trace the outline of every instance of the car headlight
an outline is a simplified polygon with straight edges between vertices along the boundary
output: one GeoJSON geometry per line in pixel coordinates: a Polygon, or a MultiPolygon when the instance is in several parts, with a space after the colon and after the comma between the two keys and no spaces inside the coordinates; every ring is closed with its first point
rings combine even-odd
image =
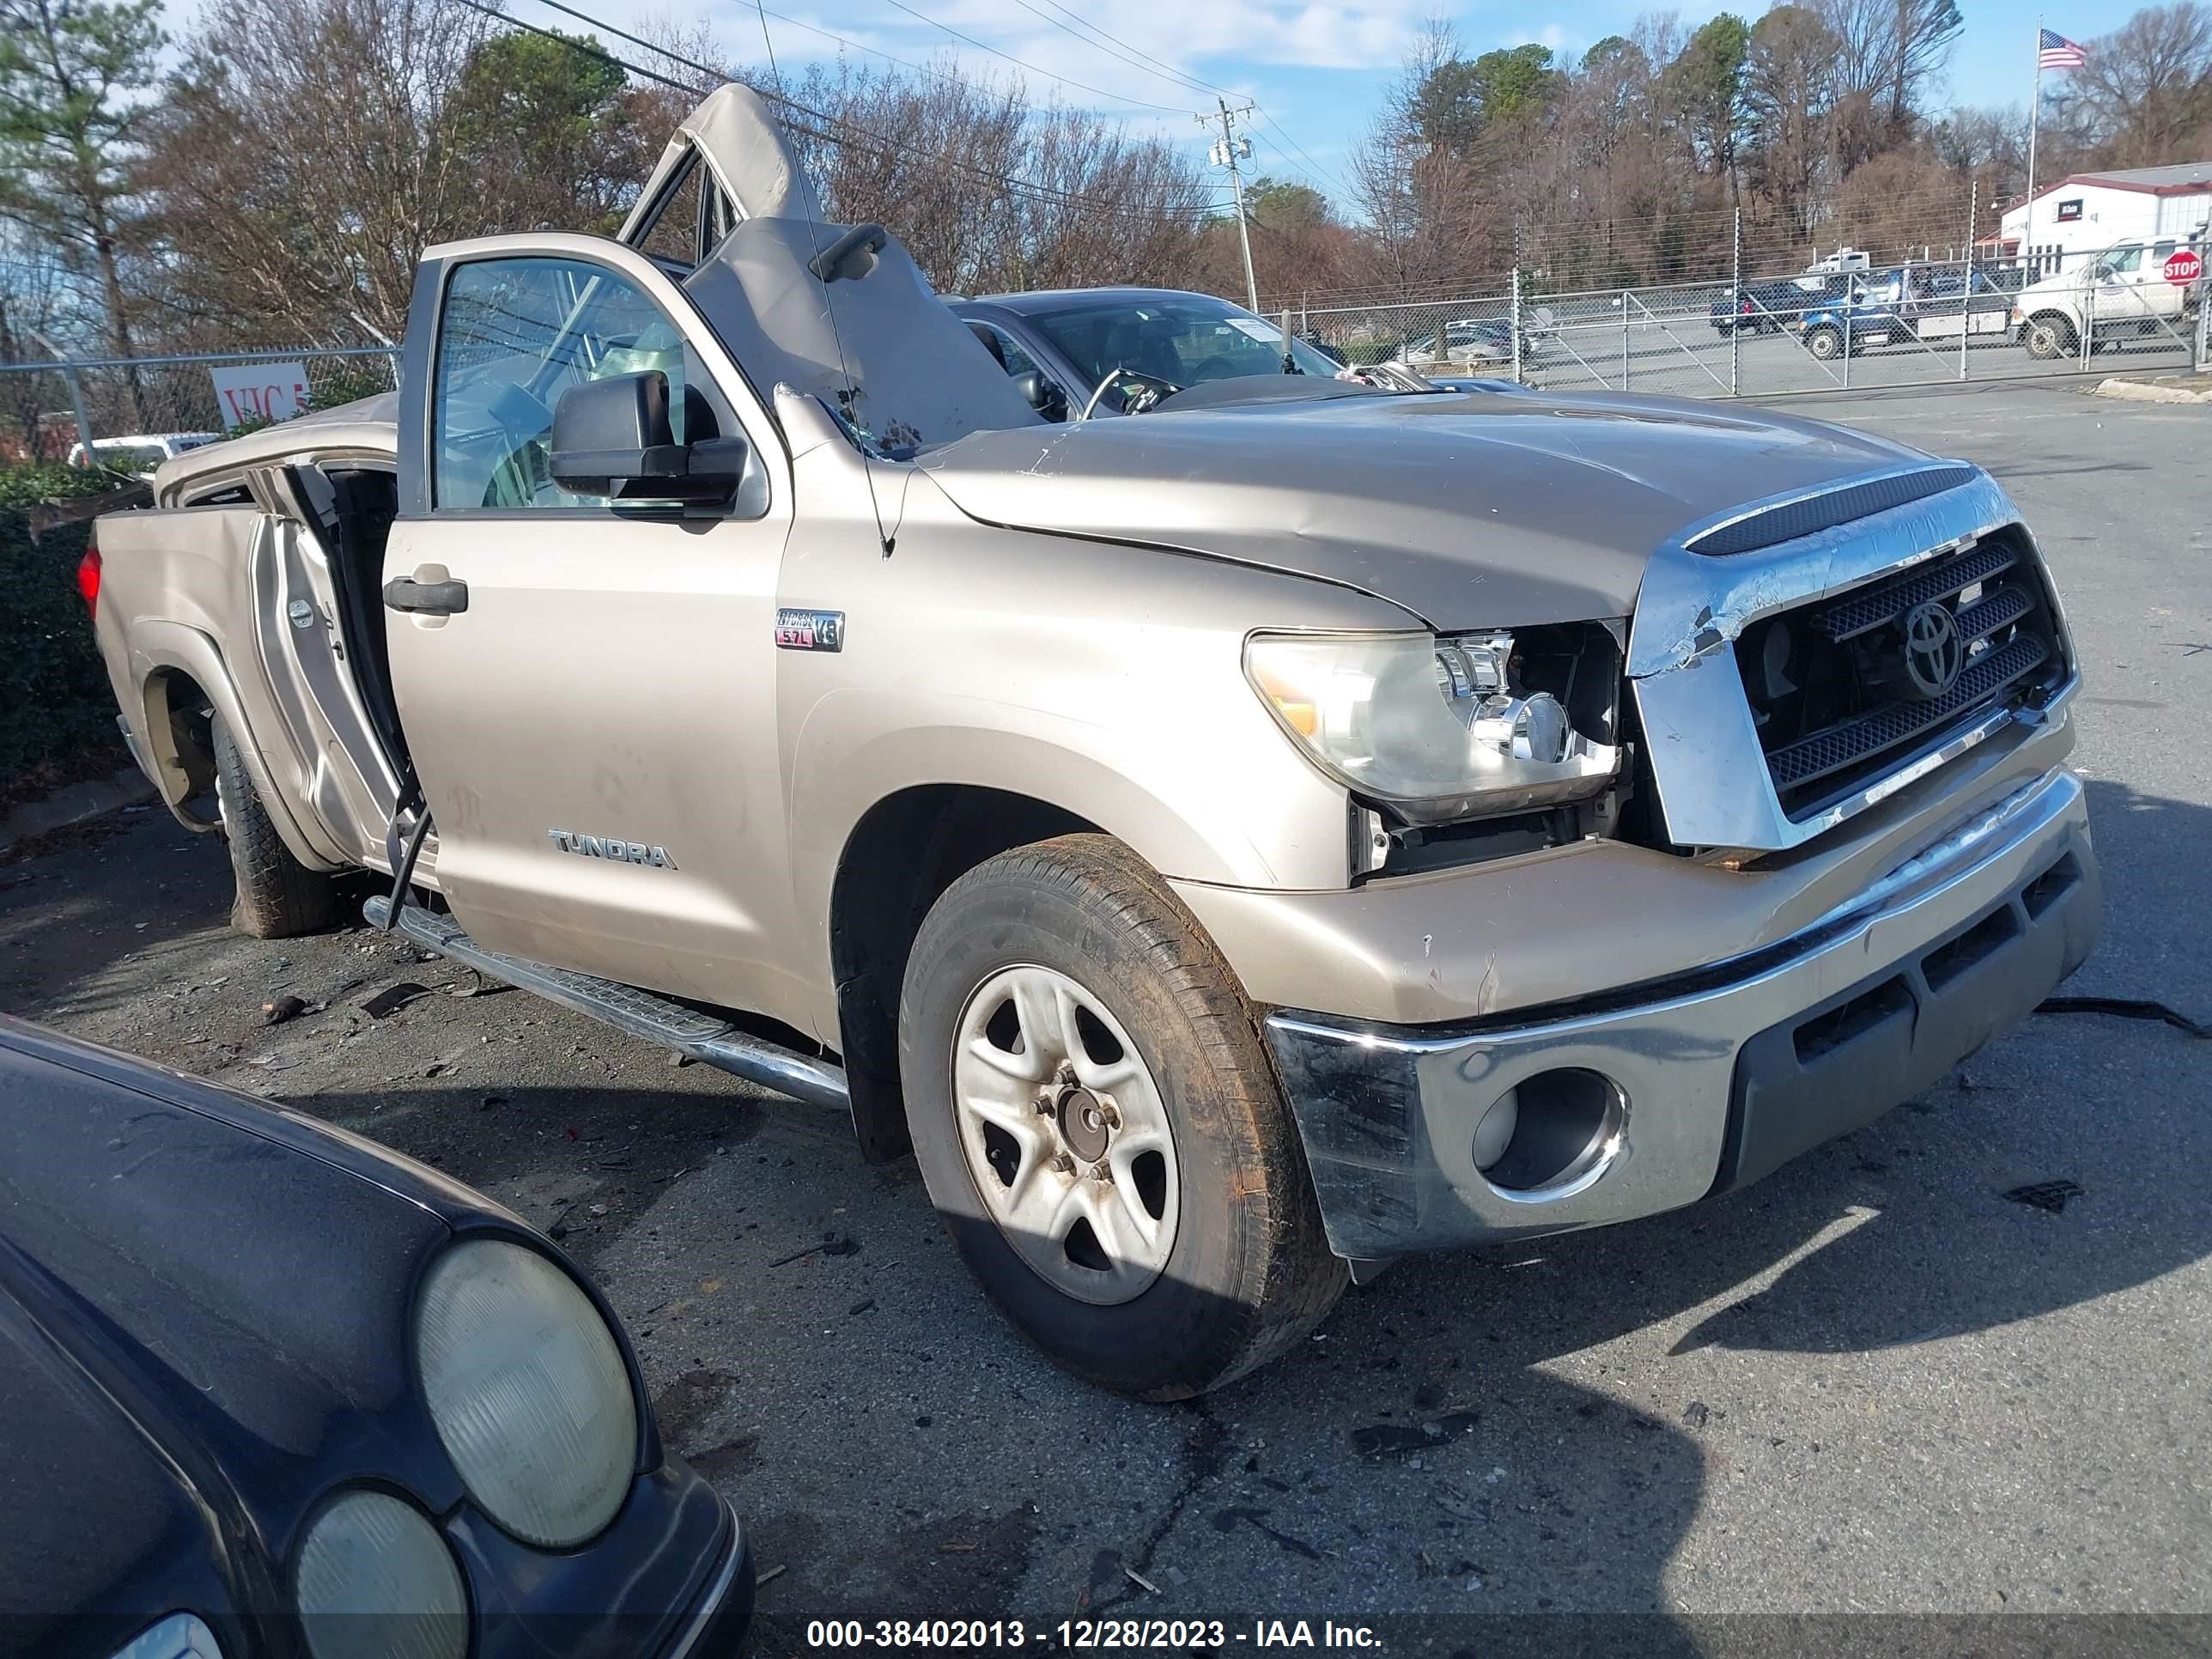
{"type": "Polygon", "coordinates": [[[608,1325],[573,1278],[547,1258],[511,1241],[485,1238],[463,1241],[448,1249],[427,1273],[415,1310],[415,1351],[420,1383],[441,1442],[472,1498],[499,1526],[527,1542],[546,1547],[570,1547],[595,1535],[613,1518],[630,1487],[639,1420],[630,1376],[608,1325]]]}
{"type": "Polygon", "coordinates": [[[400,1498],[382,1491],[358,1488],[343,1492],[324,1506],[307,1526],[294,1574],[295,1601],[313,1659],[462,1659],[469,1644],[467,1601],[459,1570],[444,1540],[429,1520],[400,1498]]]}
{"type": "Polygon", "coordinates": [[[1246,644],[1246,675],[1284,727],[1315,761],[1361,798],[1389,807],[1408,823],[1428,825],[1547,805],[1596,794],[1620,768],[1620,752],[1612,727],[1618,680],[1618,651],[1601,627],[1437,636],[1423,634],[1256,634],[1246,644]],[[1553,688],[1530,680],[1528,658],[1534,653],[1553,664],[1553,688]],[[1586,639],[1605,642],[1601,662],[1585,662],[1586,639]],[[1577,730],[1567,698],[1583,707],[1585,730],[1577,730]]]}

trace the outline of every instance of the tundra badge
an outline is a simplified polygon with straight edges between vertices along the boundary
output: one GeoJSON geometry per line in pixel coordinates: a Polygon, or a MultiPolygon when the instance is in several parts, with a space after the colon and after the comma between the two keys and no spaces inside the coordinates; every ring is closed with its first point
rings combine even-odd
{"type": "Polygon", "coordinates": [[[628,842],[619,838],[574,835],[564,830],[552,829],[547,833],[556,850],[588,857],[605,859],[673,870],[677,867],[664,847],[628,842]]]}

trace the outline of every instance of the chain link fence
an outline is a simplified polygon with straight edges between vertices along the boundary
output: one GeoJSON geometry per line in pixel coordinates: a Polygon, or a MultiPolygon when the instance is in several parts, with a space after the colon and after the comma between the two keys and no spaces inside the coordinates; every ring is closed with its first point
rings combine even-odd
{"type": "MultiPolygon", "coordinates": [[[[1517,270],[1463,298],[1267,308],[1350,365],[1402,364],[1428,376],[1502,377],[1545,390],[1631,392],[1693,398],[1746,398],[2060,374],[2212,372],[2212,284],[2199,243],[2185,246],[2179,264],[2154,240],[2112,258],[2073,259],[2047,276],[2021,262],[1961,258],[1913,260],[1859,270],[1801,272],[1559,292],[1517,270]],[[2191,258],[2199,275],[2175,281],[2191,258]]],[[[264,410],[328,408],[396,386],[398,349],[382,344],[180,353],[127,359],[59,359],[0,364],[0,456],[65,461],[88,427],[97,441],[222,434],[265,420],[264,410]]],[[[147,465],[111,458],[122,471],[150,471],[147,465]]]]}
{"type": "Polygon", "coordinates": [[[2172,280],[2154,244],[2124,251],[2114,260],[2081,260],[2042,278],[2019,264],[1966,258],[1918,261],[1856,270],[1820,271],[1557,293],[1511,272],[1503,290],[1442,301],[1285,308],[1304,336],[1352,364],[1402,363],[1428,375],[1500,376],[1547,390],[1632,392],[1695,398],[1741,398],[2068,374],[2128,374],[2212,370],[2205,276],[2172,280]]]}
{"type": "MultiPolygon", "coordinates": [[[[0,446],[16,459],[66,460],[88,428],[96,447],[136,439],[220,436],[265,422],[273,411],[286,414],[331,407],[396,387],[398,348],[381,345],[261,348],[118,358],[58,358],[0,364],[0,446]]],[[[127,471],[146,471],[109,456],[110,463],[127,471]]]]}

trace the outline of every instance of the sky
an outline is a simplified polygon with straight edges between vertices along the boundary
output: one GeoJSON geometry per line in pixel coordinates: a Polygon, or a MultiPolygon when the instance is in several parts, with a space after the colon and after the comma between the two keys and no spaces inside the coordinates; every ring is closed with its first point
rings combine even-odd
{"type": "MultiPolygon", "coordinates": [[[[1249,125],[1254,173],[1297,180],[1341,198],[1348,161],[1426,18],[1447,16],[1469,54],[1534,40],[1570,55],[1610,34],[1627,32],[1644,6],[1627,0],[1578,4],[1453,4],[1450,0],[1215,0],[1173,5],[1153,0],[734,0],[672,6],[669,0],[565,0],[577,9],[630,30],[648,21],[706,23],[738,60],[757,65],[766,55],[763,29],[784,73],[840,56],[875,68],[955,61],[965,70],[1022,77],[1035,94],[1099,111],[1187,144],[1203,160],[1210,138],[1194,117],[1220,94],[1259,106],[1249,125]]],[[[2136,0],[1959,0],[1966,19],[1938,103],[2027,106],[2038,21],[2084,43],[2118,27],[2136,8],[2136,0]]],[[[513,16],[575,31],[582,26],[532,0],[506,0],[513,16]]],[[[1692,27],[1723,9],[1754,15],[1765,7],[1688,0],[1677,9],[1692,27]]],[[[195,0],[171,0],[172,27],[189,29],[195,0]]],[[[638,50],[609,40],[624,55],[638,50]]]]}

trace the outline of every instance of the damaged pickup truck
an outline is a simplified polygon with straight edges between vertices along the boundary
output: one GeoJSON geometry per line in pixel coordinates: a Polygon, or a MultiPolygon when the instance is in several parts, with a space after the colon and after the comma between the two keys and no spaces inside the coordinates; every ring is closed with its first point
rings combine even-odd
{"type": "Polygon", "coordinates": [[[622,236],[499,235],[431,249],[419,270],[398,394],[291,422],[165,464],[155,507],[98,524],[95,624],[133,750],[185,823],[228,836],[244,928],[273,935],[332,921],[340,872],[366,867],[392,884],[368,914],[425,945],[793,1096],[847,1109],[866,1158],[915,1154],[962,1256],[1009,1318],[1059,1364],[1109,1388],[1165,1399],[1212,1388],[1285,1350],[1357,1279],[1409,1253],[1629,1221],[1729,1191],[1920,1091],[2032,1010],[2093,948],[2101,897],[2067,717],[2077,665],[2045,562],[2011,501],[1984,471],[1815,421],[1634,397],[1371,388],[1297,374],[1146,388],[1138,417],[1044,422],[881,228],[824,223],[784,137],[751,94],[725,88],[680,129],[622,236]]]}

